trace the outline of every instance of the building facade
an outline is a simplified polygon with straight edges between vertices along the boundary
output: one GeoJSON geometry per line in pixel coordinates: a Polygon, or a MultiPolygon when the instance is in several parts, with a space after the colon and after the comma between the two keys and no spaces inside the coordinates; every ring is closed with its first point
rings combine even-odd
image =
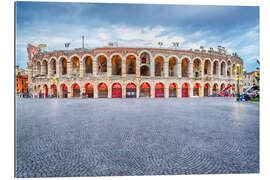
{"type": "Polygon", "coordinates": [[[251,86],[259,86],[259,82],[257,78],[259,75],[259,71],[253,71],[251,72],[247,72],[243,74],[243,89],[246,89],[251,86]]]}
{"type": "Polygon", "coordinates": [[[19,66],[16,66],[16,92],[19,93],[28,93],[28,76],[26,71],[22,69],[19,68],[19,66]]]}
{"type": "MultiPolygon", "coordinates": [[[[38,54],[33,57],[28,49],[28,76],[31,93],[34,97],[42,96],[47,97],[51,95],[62,98],[79,97],[84,93],[90,98],[116,98],[165,97],[200,97],[212,95],[229,85],[234,85],[234,90],[236,85],[236,75],[234,69],[238,63],[243,68],[243,61],[237,55],[228,55],[210,51],[206,52],[205,51],[179,50],[156,48],[135,48],[113,47],[105,47],[107,48],[85,49],[47,52],[38,54]]],[[[242,81],[239,88],[242,89],[242,81]]]]}

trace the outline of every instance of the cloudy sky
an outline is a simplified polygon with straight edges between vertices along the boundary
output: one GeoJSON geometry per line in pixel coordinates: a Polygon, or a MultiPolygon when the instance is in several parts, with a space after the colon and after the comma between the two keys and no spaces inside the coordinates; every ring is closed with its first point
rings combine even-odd
{"type": "Polygon", "coordinates": [[[71,42],[69,49],[77,48],[82,46],[82,42],[81,35],[85,36],[85,44],[86,48],[90,48],[107,46],[108,42],[112,42],[117,41],[119,46],[131,46],[158,47],[158,42],[164,42],[164,47],[171,48],[173,42],[180,42],[180,49],[198,49],[203,45],[207,50],[212,46],[215,50],[218,45],[226,47],[229,53],[237,52],[239,56],[243,58],[245,67],[249,71],[255,70],[257,65],[256,60],[259,56],[259,7],[251,6],[227,6],[171,5],[122,4],[72,3],[20,2],[16,2],[16,64],[26,69],[27,55],[26,47],[28,43],[35,45],[42,43],[47,44],[46,51],[65,49],[64,42],[71,42]]]}

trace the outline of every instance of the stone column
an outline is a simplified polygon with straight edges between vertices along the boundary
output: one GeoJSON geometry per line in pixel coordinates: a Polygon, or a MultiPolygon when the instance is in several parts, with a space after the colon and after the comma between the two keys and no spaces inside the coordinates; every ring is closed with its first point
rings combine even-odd
{"type": "Polygon", "coordinates": [[[136,87],[136,98],[139,98],[140,96],[140,85],[139,83],[136,87]]]}
{"type": "Polygon", "coordinates": [[[139,58],[136,58],[136,77],[140,77],[140,63],[139,58]]]}
{"type": "Polygon", "coordinates": [[[111,83],[108,83],[108,98],[112,98],[112,90],[111,83]]]}
{"type": "Polygon", "coordinates": [[[122,64],[121,69],[122,73],[122,77],[126,77],[126,60],[124,63],[122,59],[122,64]]]}
{"type": "Polygon", "coordinates": [[[150,73],[151,77],[155,77],[155,62],[151,60],[153,59],[150,59],[151,64],[150,69],[150,73]]]}
{"type": "Polygon", "coordinates": [[[94,98],[98,98],[98,84],[94,83],[93,82],[94,94],[94,98]]]}
{"type": "Polygon", "coordinates": [[[188,68],[188,74],[190,78],[193,78],[193,64],[194,63],[190,62],[188,68]]]}
{"type": "Polygon", "coordinates": [[[71,62],[67,62],[67,74],[70,78],[70,76],[72,73],[72,63],[71,62]]]}
{"type": "Polygon", "coordinates": [[[182,97],[182,90],[181,85],[179,88],[178,86],[177,93],[177,97],[180,98],[182,97]]]}
{"type": "Polygon", "coordinates": [[[165,86],[164,88],[164,92],[165,98],[168,98],[169,96],[169,88],[165,86]]]}
{"type": "Polygon", "coordinates": [[[212,91],[213,88],[210,86],[209,85],[210,90],[209,91],[209,95],[212,95],[213,92],[212,91]]]}
{"type": "Polygon", "coordinates": [[[204,79],[204,63],[201,63],[201,69],[200,67],[201,73],[201,79],[204,79]]]}
{"type": "Polygon", "coordinates": [[[151,98],[155,98],[155,85],[151,85],[151,91],[150,89],[151,97],[151,98]]]}
{"type": "Polygon", "coordinates": [[[189,97],[193,97],[193,87],[189,87],[188,90],[189,88],[189,97]]]}
{"type": "Polygon", "coordinates": [[[202,84],[199,90],[199,97],[203,97],[204,95],[204,84],[202,84]]]}
{"type": "Polygon", "coordinates": [[[84,75],[85,69],[84,64],[81,60],[80,62],[80,76],[78,77],[83,77],[84,75]]]}
{"type": "Polygon", "coordinates": [[[123,83],[122,90],[122,98],[126,98],[126,87],[123,83]]]}
{"type": "Polygon", "coordinates": [[[93,61],[93,76],[97,76],[98,72],[98,65],[96,59],[96,57],[93,61]]]}
{"type": "Polygon", "coordinates": [[[164,66],[164,71],[165,75],[164,73],[165,77],[168,77],[169,75],[169,67],[168,62],[169,64],[168,59],[165,59],[164,66]]]}
{"type": "Polygon", "coordinates": [[[71,87],[70,87],[67,85],[68,98],[72,98],[72,91],[71,87]]]}
{"type": "Polygon", "coordinates": [[[177,63],[177,77],[180,78],[182,77],[182,70],[181,63],[177,63]]]}
{"type": "Polygon", "coordinates": [[[112,75],[112,63],[111,58],[108,62],[107,60],[107,77],[111,77],[112,75]]]}

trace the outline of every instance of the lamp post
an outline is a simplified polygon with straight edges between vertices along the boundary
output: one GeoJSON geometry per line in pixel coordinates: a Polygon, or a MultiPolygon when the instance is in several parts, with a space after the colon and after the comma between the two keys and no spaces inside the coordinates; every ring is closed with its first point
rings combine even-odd
{"type": "Polygon", "coordinates": [[[236,76],[237,86],[237,91],[236,100],[239,101],[240,99],[240,80],[242,80],[242,77],[240,77],[240,73],[245,72],[245,71],[244,67],[243,69],[240,68],[240,64],[236,64],[236,69],[234,69],[234,72],[236,72],[236,76]]]}

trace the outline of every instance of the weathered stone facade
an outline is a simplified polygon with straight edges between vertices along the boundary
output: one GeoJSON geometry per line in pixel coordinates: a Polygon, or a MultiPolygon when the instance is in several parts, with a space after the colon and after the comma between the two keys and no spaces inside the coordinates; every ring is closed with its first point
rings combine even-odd
{"type": "Polygon", "coordinates": [[[29,56],[28,63],[29,85],[30,91],[35,97],[42,93],[47,96],[53,93],[58,97],[76,97],[84,92],[89,93],[90,89],[94,98],[103,97],[102,94],[110,98],[116,93],[118,97],[127,98],[127,92],[126,86],[132,83],[135,92],[134,97],[181,97],[208,96],[213,94],[230,84],[236,85],[234,69],[237,63],[243,68],[243,62],[238,56],[225,55],[207,52],[165,49],[155,48],[137,48],[109,47],[107,48],[98,48],[91,50],[86,49],[65,51],[57,51],[41,53],[33,57],[29,56]],[[145,91],[147,95],[142,95],[145,89],[141,88],[148,88],[150,92],[145,91]],[[114,84],[117,83],[118,87],[116,92],[114,84]]]}

